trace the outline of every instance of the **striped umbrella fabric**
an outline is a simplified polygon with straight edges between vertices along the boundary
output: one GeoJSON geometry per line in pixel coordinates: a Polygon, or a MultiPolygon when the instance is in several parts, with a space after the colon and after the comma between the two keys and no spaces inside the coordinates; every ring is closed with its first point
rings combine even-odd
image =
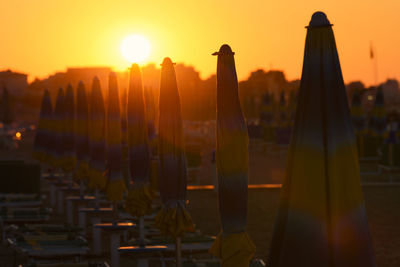
{"type": "Polygon", "coordinates": [[[222,230],[213,244],[209,252],[221,259],[222,266],[235,266],[240,267],[249,266],[249,262],[255,252],[255,247],[253,243],[246,232],[247,220],[247,212],[249,156],[248,145],[249,140],[245,120],[241,108],[238,93],[238,83],[235,66],[234,54],[229,46],[225,44],[221,46],[220,50],[212,55],[218,55],[217,70],[217,123],[216,160],[218,180],[218,186],[219,208],[222,230]]]}
{"type": "Polygon", "coordinates": [[[183,125],[182,123],[180,97],[177,85],[174,66],[170,58],[165,58],[162,63],[161,76],[159,106],[159,133],[158,140],[160,167],[159,182],[162,207],[156,218],[156,224],[163,234],[169,235],[173,237],[180,237],[189,229],[193,229],[193,224],[190,216],[186,208],[186,198],[187,170],[184,146],[183,125]]]}
{"type": "Polygon", "coordinates": [[[90,124],[89,133],[90,148],[89,155],[90,156],[89,163],[89,187],[99,189],[104,189],[106,184],[105,172],[106,170],[106,144],[105,133],[106,127],[105,122],[105,109],[103,97],[99,79],[95,77],[92,83],[92,87],[90,99],[90,108],[89,119],[90,117],[89,126],[90,124]]]}
{"type": "Polygon", "coordinates": [[[303,68],[293,135],[289,149],[286,173],[281,192],[281,197],[270,249],[269,266],[276,267],[296,266],[301,267],[318,266],[341,267],[375,267],[375,262],[360,182],[360,173],[356,142],[351,121],[350,113],[332,26],[324,13],[316,11],[313,15],[307,31],[303,68]]]}
{"type": "Polygon", "coordinates": [[[89,179],[89,162],[90,156],[89,152],[90,147],[89,140],[89,114],[87,96],[84,83],[80,81],[77,88],[77,94],[76,117],[76,153],[77,163],[74,177],[78,180],[85,180],[89,179]]]}
{"type": "Polygon", "coordinates": [[[51,149],[52,145],[52,136],[51,127],[53,112],[51,100],[50,95],[47,89],[44,92],[42,99],[40,114],[36,133],[33,146],[33,157],[40,161],[42,164],[46,164],[51,165],[52,159],[51,149]]]}
{"type": "Polygon", "coordinates": [[[64,172],[69,173],[73,172],[75,168],[76,164],[75,149],[75,105],[74,94],[72,86],[69,84],[67,87],[64,102],[64,110],[65,114],[64,119],[64,126],[63,128],[64,132],[62,133],[63,137],[63,157],[62,161],[61,166],[64,172]]]}
{"type": "Polygon", "coordinates": [[[54,136],[53,150],[53,155],[54,159],[53,163],[53,167],[58,168],[62,167],[64,152],[64,138],[63,138],[65,130],[65,98],[63,89],[59,88],[57,95],[56,102],[54,110],[54,114],[52,122],[52,128],[54,136]]]}
{"type": "Polygon", "coordinates": [[[146,116],[146,109],[145,105],[141,71],[137,64],[133,64],[131,68],[130,79],[130,83],[128,97],[128,108],[127,112],[128,126],[129,159],[131,187],[126,200],[126,208],[129,213],[134,216],[141,217],[147,214],[151,214],[152,210],[151,206],[152,202],[152,194],[150,190],[150,177],[151,159],[146,116]]]}
{"type": "Polygon", "coordinates": [[[113,202],[121,201],[123,199],[123,195],[126,190],[126,187],[122,171],[122,145],[121,124],[120,103],[120,99],[116,74],[113,71],[109,76],[108,106],[107,111],[107,136],[106,140],[107,148],[107,175],[106,194],[109,200],[113,202]]]}

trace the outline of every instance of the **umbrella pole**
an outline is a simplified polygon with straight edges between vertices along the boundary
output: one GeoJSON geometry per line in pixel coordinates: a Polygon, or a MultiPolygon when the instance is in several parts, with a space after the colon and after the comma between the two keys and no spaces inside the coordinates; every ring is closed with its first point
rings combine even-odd
{"type": "Polygon", "coordinates": [[[99,209],[99,205],[100,207],[99,202],[99,191],[97,187],[95,190],[95,209],[99,209]]]}
{"type": "Polygon", "coordinates": [[[84,184],[82,180],[80,182],[80,198],[83,199],[84,197],[84,184]]]}
{"type": "Polygon", "coordinates": [[[181,245],[181,239],[182,238],[178,237],[176,239],[176,266],[178,267],[182,267],[182,262],[181,245]]]}
{"type": "Polygon", "coordinates": [[[118,224],[118,207],[117,202],[113,202],[113,224],[118,224]]]}

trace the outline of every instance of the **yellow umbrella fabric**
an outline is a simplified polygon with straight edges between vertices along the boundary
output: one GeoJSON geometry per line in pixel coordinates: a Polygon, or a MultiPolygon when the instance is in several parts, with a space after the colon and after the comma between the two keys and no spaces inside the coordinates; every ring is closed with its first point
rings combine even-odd
{"type": "Polygon", "coordinates": [[[130,81],[128,97],[128,107],[127,111],[128,131],[129,153],[130,179],[131,187],[128,194],[126,202],[126,208],[129,213],[134,216],[139,217],[152,213],[152,207],[151,207],[153,195],[150,189],[150,177],[151,159],[149,142],[146,115],[146,111],[142,81],[142,75],[139,67],[136,63],[131,66],[130,81]]]}
{"type": "Polygon", "coordinates": [[[183,129],[181,111],[180,98],[177,85],[174,66],[170,58],[165,58],[162,63],[161,76],[159,106],[159,139],[160,179],[159,183],[162,202],[162,208],[156,217],[156,224],[163,234],[175,237],[180,237],[189,229],[193,228],[192,220],[186,209],[186,194],[187,176],[186,157],[185,159],[183,129]]]}
{"type": "Polygon", "coordinates": [[[126,187],[122,171],[122,144],[121,125],[120,102],[117,79],[116,73],[112,72],[109,76],[109,90],[108,97],[107,120],[107,175],[106,194],[108,199],[113,202],[121,201],[123,199],[123,195],[126,190],[126,187]]]}
{"type": "Polygon", "coordinates": [[[42,100],[40,114],[37,128],[33,146],[33,157],[35,158],[43,164],[51,165],[52,161],[52,157],[51,150],[53,133],[51,131],[51,127],[53,112],[50,95],[47,89],[44,92],[42,100]]]}
{"type": "Polygon", "coordinates": [[[106,145],[105,132],[106,128],[105,123],[105,110],[103,97],[99,79],[95,77],[92,83],[92,87],[90,99],[90,112],[89,119],[90,117],[89,126],[90,124],[89,133],[90,150],[89,153],[89,186],[92,188],[100,189],[100,190],[105,188],[106,182],[105,174],[106,168],[106,145]]]}
{"type": "Polygon", "coordinates": [[[89,117],[87,97],[85,87],[83,82],[79,82],[77,89],[77,94],[76,117],[76,151],[77,165],[75,171],[74,178],[78,180],[85,180],[89,179],[89,161],[90,157],[89,152],[89,117]]]}
{"type": "Polygon", "coordinates": [[[251,259],[255,252],[255,246],[249,237],[246,232],[247,221],[248,173],[249,154],[248,149],[248,135],[245,120],[240,105],[238,93],[238,83],[235,66],[234,54],[229,46],[225,44],[213,55],[218,55],[217,72],[217,137],[216,158],[218,181],[218,186],[219,208],[222,230],[213,244],[209,252],[221,259],[221,263],[223,267],[234,266],[241,267],[248,266],[251,259]]]}
{"type": "Polygon", "coordinates": [[[286,174],[283,184],[277,218],[270,248],[269,267],[287,267],[291,266],[302,267],[318,266],[335,267],[370,267],[375,266],[374,254],[370,236],[360,181],[360,173],[355,136],[353,130],[349,108],[333,31],[330,23],[324,13],[316,12],[312,17],[307,33],[301,82],[293,135],[289,149],[286,174]]]}

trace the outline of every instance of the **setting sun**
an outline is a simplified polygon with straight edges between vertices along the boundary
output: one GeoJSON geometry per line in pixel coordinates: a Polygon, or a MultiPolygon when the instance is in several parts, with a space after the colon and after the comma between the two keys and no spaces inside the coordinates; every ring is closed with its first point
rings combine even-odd
{"type": "Polygon", "coordinates": [[[129,61],[131,63],[138,63],[142,62],[147,59],[150,53],[151,47],[150,43],[144,36],[138,35],[130,35],[124,39],[121,45],[121,53],[125,60],[129,61]]]}

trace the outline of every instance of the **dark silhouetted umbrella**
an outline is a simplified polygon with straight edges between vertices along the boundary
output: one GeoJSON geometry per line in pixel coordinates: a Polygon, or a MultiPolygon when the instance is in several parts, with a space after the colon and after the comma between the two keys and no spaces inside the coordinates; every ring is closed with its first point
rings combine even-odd
{"type": "Polygon", "coordinates": [[[123,195],[126,190],[126,187],[122,171],[122,145],[121,124],[120,103],[120,99],[116,74],[112,72],[109,76],[109,90],[108,97],[107,120],[107,133],[106,138],[107,142],[107,175],[106,194],[109,200],[113,202],[121,201],[123,199],[123,195]]]}
{"type": "Polygon", "coordinates": [[[64,101],[64,122],[63,131],[64,129],[63,136],[63,157],[61,165],[62,168],[65,173],[72,173],[74,170],[76,165],[75,148],[75,105],[73,87],[69,84],[67,87],[65,96],[64,101]]]}
{"type": "Polygon", "coordinates": [[[187,171],[184,147],[183,125],[182,124],[180,98],[177,85],[175,72],[173,64],[170,58],[165,58],[162,63],[159,104],[159,142],[158,140],[160,164],[160,179],[159,183],[162,202],[162,208],[156,218],[156,223],[162,233],[174,237],[181,237],[188,229],[194,227],[190,216],[186,209],[186,197],[187,171]]]}
{"type": "Polygon", "coordinates": [[[374,254],[370,236],[360,181],[360,172],[356,145],[347,98],[333,32],[331,25],[324,13],[316,11],[313,15],[307,30],[303,69],[293,135],[289,149],[286,173],[283,185],[277,218],[270,248],[269,266],[274,267],[296,266],[301,267],[319,266],[334,267],[370,267],[375,266],[374,254]]]}
{"type": "Polygon", "coordinates": [[[89,133],[90,149],[89,172],[89,176],[90,180],[89,185],[90,186],[97,189],[104,189],[106,184],[105,172],[106,170],[106,145],[105,132],[106,128],[105,123],[105,111],[104,102],[99,80],[96,76],[93,80],[90,101],[90,117],[89,126],[90,124],[89,133]]]}
{"type": "Polygon", "coordinates": [[[355,90],[352,97],[351,109],[351,113],[352,121],[357,141],[358,152],[360,157],[364,157],[364,137],[366,129],[366,116],[362,107],[361,95],[359,90],[355,90]]]}
{"type": "Polygon", "coordinates": [[[14,119],[14,115],[12,111],[10,95],[7,88],[5,87],[4,86],[1,102],[1,110],[0,114],[1,116],[1,120],[4,125],[7,125],[12,123],[14,119]]]}
{"type": "Polygon", "coordinates": [[[54,143],[53,146],[53,153],[54,157],[53,166],[57,168],[61,168],[62,167],[64,152],[64,143],[65,121],[65,98],[63,89],[59,88],[57,95],[56,102],[54,110],[54,114],[52,122],[53,136],[54,143]]]}
{"type": "Polygon", "coordinates": [[[52,140],[53,133],[51,131],[51,127],[53,112],[50,95],[47,89],[44,92],[42,99],[40,114],[37,128],[33,146],[33,156],[43,164],[51,165],[52,161],[52,155],[51,151],[53,143],[52,140]]]}
{"type": "Polygon", "coordinates": [[[146,109],[144,99],[144,95],[142,83],[142,77],[140,69],[137,64],[133,64],[131,69],[130,78],[130,83],[128,97],[128,107],[127,111],[128,127],[129,157],[131,187],[127,197],[126,206],[128,212],[134,216],[140,217],[151,213],[152,195],[150,189],[150,179],[151,157],[149,143],[146,115],[146,109]]]}
{"type": "Polygon", "coordinates": [[[89,142],[89,114],[87,97],[85,87],[83,82],[79,82],[77,90],[76,120],[76,151],[77,165],[74,177],[78,180],[85,180],[89,179],[89,161],[90,157],[89,150],[90,149],[89,142]]]}
{"type": "Polygon", "coordinates": [[[218,55],[217,72],[217,136],[216,159],[218,182],[219,209],[222,227],[222,231],[218,236],[211,248],[210,252],[217,257],[221,258],[222,266],[235,266],[240,267],[249,266],[249,262],[255,251],[255,247],[246,232],[247,220],[248,176],[249,162],[248,141],[249,143],[246,124],[240,105],[238,93],[238,83],[235,66],[234,54],[228,45],[223,45],[218,52],[212,55],[218,55]]]}

